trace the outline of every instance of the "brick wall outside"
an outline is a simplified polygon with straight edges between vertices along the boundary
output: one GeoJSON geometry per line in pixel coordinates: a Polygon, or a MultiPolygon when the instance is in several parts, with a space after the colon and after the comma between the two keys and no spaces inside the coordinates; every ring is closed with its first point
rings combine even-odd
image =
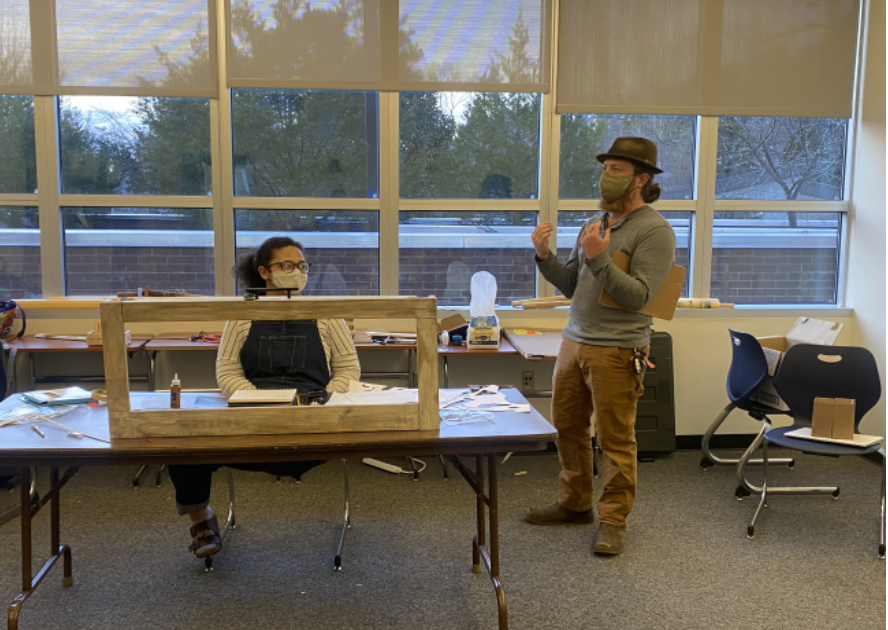
{"type": "Polygon", "coordinates": [[[835,303],[836,285],[836,251],[832,249],[717,249],[713,251],[713,258],[711,282],[711,297],[730,303],[747,304],[824,304],[835,303]]]}
{"type": "Polygon", "coordinates": [[[149,288],[155,290],[182,290],[188,293],[212,295],[215,291],[213,271],[213,250],[208,248],[125,247],[68,247],[66,251],[66,275],[67,295],[74,296],[106,295],[124,291],[134,291],[138,288],[149,288]]]}
{"type": "Polygon", "coordinates": [[[0,299],[10,299],[39,298],[41,293],[41,272],[40,251],[38,247],[10,246],[12,247],[0,247],[0,299]]]}
{"type": "Polygon", "coordinates": [[[401,248],[399,254],[399,291],[400,295],[436,296],[441,305],[467,305],[470,301],[470,283],[472,275],[479,271],[488,271],[497,279],[497,305],[510,305],[512,300],[534,298],[535,278],[535,268],[531,249],[415,249],[401,248]]]}
{"type": "MultiPolygon", "coordinates": [[[[711,297],[740,304],[803,303],[834,303],[836,287],[836,254],[834,249],[761,248],[714,249],[711,297]]],[[[127,248],[69,247],[67,251],[68,296],[107,295],[146,286],[158,290],[182,290],[199,294],[212,294],[214,290],[212,248],[131,247],[127,248]]],[[[534,267],[529,249],[420,249],[402,248],[399,253],[400,293],[421,296],[435,294],[441,304],[469,304],[469,280],[475,271],[486,270],[496,276],[498,287],[497,304],[504,305],[516,299],[534,297],[534,267]]],[[[309,291],[315,295],[376,295],[379,290],[379,253],[374,249],[331,249],[310,249],[309,258],[314,265],[310,277],[309,291]]],[[[38,247],[12,246],[0,248],[0,298],[40,297],[40,260],[38,247]]],[[[687,266],[687,249],[677,251],[676,264],[687,266]]],[[[559,257],[565,261],[570,251],[558,250],[559,257]]]]}

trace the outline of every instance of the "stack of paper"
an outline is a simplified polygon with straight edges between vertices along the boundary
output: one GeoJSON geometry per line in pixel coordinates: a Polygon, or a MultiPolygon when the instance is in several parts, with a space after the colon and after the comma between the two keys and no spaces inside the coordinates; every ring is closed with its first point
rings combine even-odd
{"type": "Polygon", "coordinates": [[[35,391],[22,393],[21,397],[28,402],[33,404],[50,406],[83,403],[88,403],[92,401],[91,393],[77,386],[60,389],[35,391]]]}

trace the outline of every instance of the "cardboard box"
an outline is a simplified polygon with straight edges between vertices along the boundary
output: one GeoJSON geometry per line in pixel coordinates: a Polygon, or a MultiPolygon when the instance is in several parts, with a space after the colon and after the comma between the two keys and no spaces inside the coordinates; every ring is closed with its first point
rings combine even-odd
{"type": "Polygon", "coordinates": [[[773,384],[773,376],[767,375],[764,380],[755,391],[751,394],[750,398],[759,403],[784,412],[789,411],[789,408],[780,397],[773,384]]]}
{"type": "Polygon", "coordinates": [[[823,398],[817,397],[814,402],[812,421],[811,435],[817,437],[852,440],[854,435],[855,401],[850,399],[834,398],[823,398]]]}
{"type": "Polygon", "coordinates": [[[451,315],[438,321],[438,330],[439,334],[443,332],[448,332],[448,333],[467,325],[468,323],[462,315],[458,313],[451,315]]]}
{"type": "Polygon", "coordinates": [[[776,374],[783,356],[788,349],[794,345],[801,343],[823,345],[833,345],[844,327],[843,324],[804,317],[800,317],[786,336],[782,337],[771,336],[757,338],[763,349],[768,365],[768,372],[771,377],[776,374]]]}
{"type": "Polygon", "coordinates": [[[794,345],[801,343],[824,345],[833,345],[844,327],[843,324],[804,317],[800,317],[786,336],[781,337],[773,336],[757,338],[761,346],[768,364],[768,374],[763,382],[750,397],[754,401],[781,411],[789,411],[788,407],[780,398],[773,384],[773,378],[777,372],[785,352],[794,345]]]}
{"type": "Polygon", "coordinates": [[[467,341],[466,345],[468,349],[499,349],[501,334],[501,330],[496,316],[471,317],[469,325],[467,341]]]}
{"type": "MultiPolygon", "coordinates": [[[[89,331],[86,336],[86,342],[88,346],[103,346],[102,335],[101,331],[96,332],[95,330],[93,331],[89,331]]],[[[125,344],[129,345],[131,341],[131,334],[128,330],[124,332],[124,336],[125,344]]]]}

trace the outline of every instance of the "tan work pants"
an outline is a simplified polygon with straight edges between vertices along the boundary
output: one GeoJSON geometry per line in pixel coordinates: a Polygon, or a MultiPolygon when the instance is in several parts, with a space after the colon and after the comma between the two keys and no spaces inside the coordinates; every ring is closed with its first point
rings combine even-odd
{"type": "Polygon", "coordinates": [[[601,522],[623,527],[634,502],[637,483],[637,447],[635,433],[637,401],[643,393],[643,375],[636,374],[631,365],[634,349],[580,344],[563,337],[553,376],[553,423],[559,434],[556,441],[561,464],[559,505],[578,512],[591,509],[593,500],[593,454],[591,444],[591,414],[596,413],[596,436],[603,455],[603,493],[599,501],[599,517],[601,522]]]}

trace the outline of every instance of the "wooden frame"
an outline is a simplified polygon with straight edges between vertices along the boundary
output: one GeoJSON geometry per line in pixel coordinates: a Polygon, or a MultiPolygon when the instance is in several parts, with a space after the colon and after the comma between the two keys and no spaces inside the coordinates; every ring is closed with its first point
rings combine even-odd
{"type": "Polygon", "coordinates": [[[111,438],[171,437],[417,430],[435,430],[439,427],[436,299],[408,297],[302,297],[291,299],[280,297],[264,297],[257,300],[238,298],[187,298],[165,299],[141,298],[103,301],[100,306],[104,343],[104,361],[111,438]],[[214,409],[136,410],[131,409],[126,347],[124,343],[125,322],[169,322],[247,320],[322,319],[329,318],[398,319],[412,318],[416,320],[419,404],[321,407],[258,407],[214,409]]]}

